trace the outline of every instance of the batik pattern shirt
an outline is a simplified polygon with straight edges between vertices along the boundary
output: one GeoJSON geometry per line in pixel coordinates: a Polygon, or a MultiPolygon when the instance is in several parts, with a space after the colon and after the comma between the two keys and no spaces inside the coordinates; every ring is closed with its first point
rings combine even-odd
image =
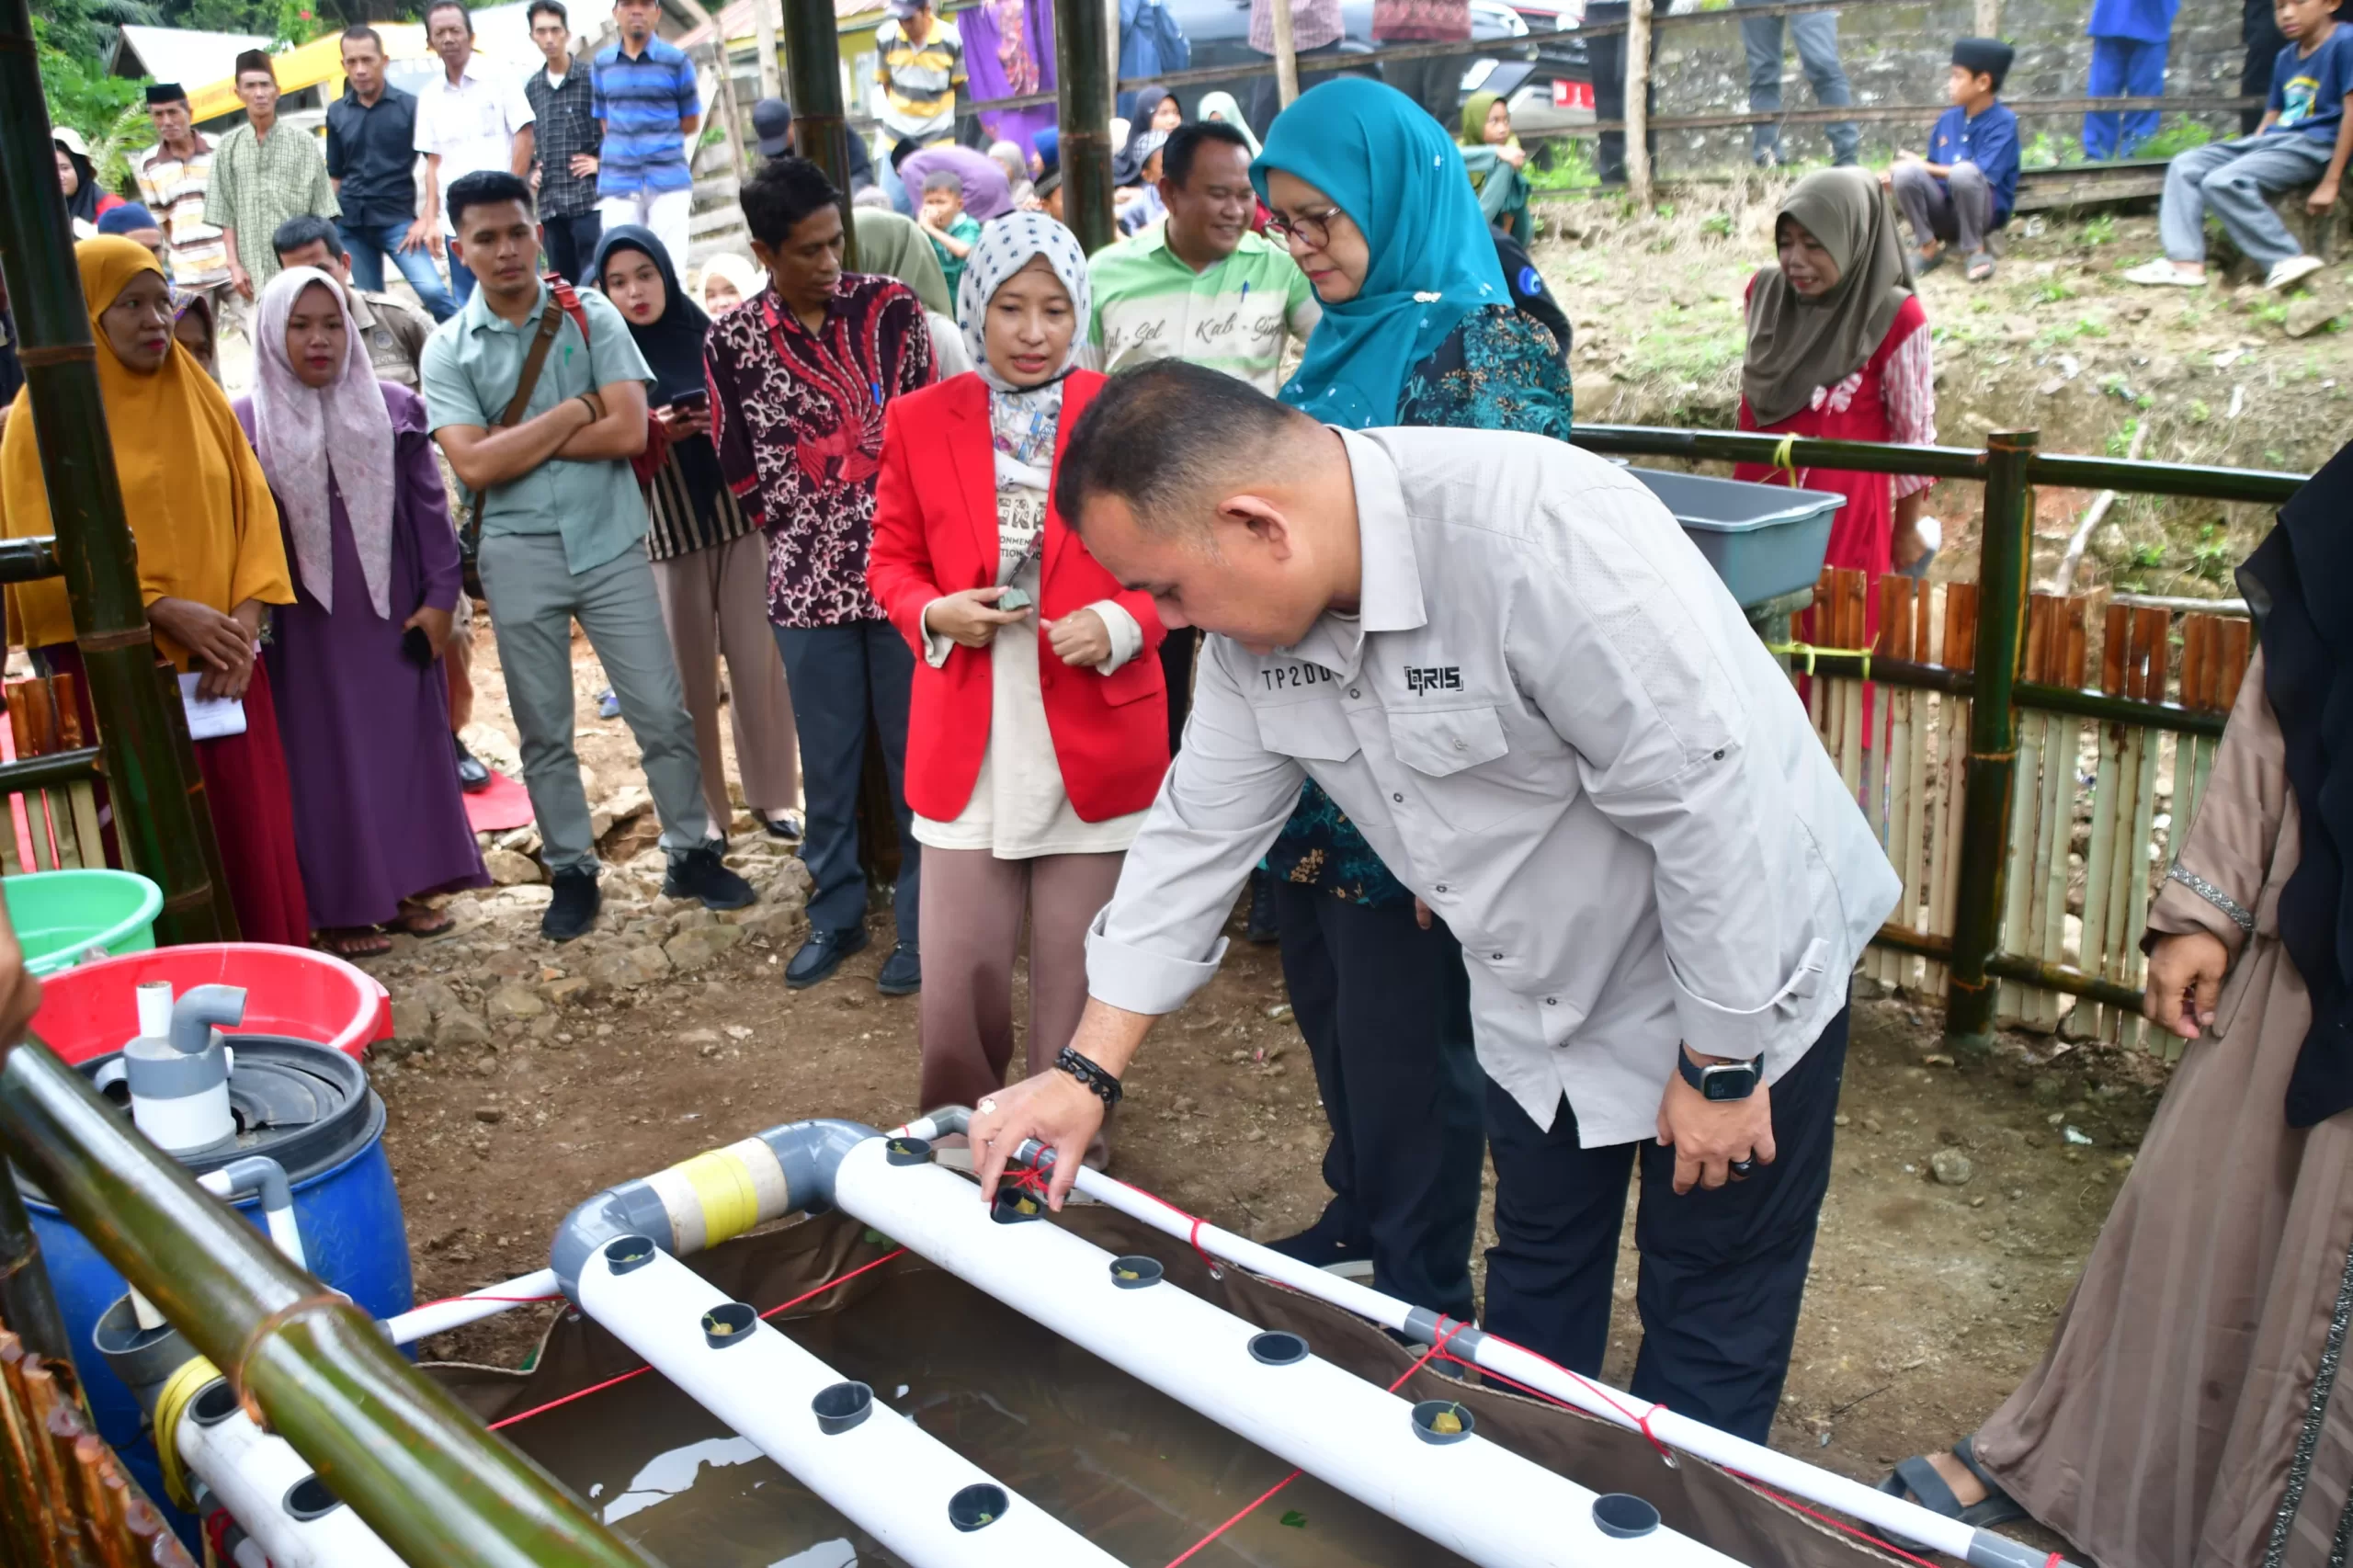
{"type": "Polygon", "coordinates": [[[821,333],[813,335],[769,289],[717,319],[705,343],[713,439],[728,488],[768,536],[769,615],[779,627],[813,628],[886,619],[865,584],[886,403],[936,380],[930,333],[919,298],[903,283],[890,278],[845,273],[839,280],[821,333]]]}
{"type": "MultiPolygon", "coordinates": [[[[1572,381],[1550,331],[1538,321],[1508,306],[1495,305],[1473,312],[1407,375],[1398,398],[1396,425],[1520,431],[1568,439],[1573,425],[1572,381]]],[[[1299,805],[1264,862],[1271,872],[1286,881],[1322,888],[1343,899],[1373,907],[1397,905],[1412,896],[1331,798],[1312,780],[1303,785],[1299,805]]]]}

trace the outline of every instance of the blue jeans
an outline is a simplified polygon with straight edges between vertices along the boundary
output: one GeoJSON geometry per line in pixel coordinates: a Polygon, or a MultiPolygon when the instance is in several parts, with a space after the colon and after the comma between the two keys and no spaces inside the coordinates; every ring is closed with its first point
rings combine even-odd
{"type": "MultiPolygon", "coordinates": [[[[1853,103],[1851,88],[1838,57],[1836,13],[1812,13],[1787,17],[1788,29],[1794,40],[1802,68],[1820,107],[1846,107],[1853,103]]],[[[1782,107],[1781,80],[1784,17],[1779,16],[1742,17],[1741,29],[1749,72],[1749,107],[1753,112],[1779,114],[1782,107]]],[[[1824,126],[1836,165],[1855,164],[1860,131],[1853,121],[1837,121],[1824,126]]],[[[1752,154],[1758,162],[1780,157],[1780,126],[1771,120],[1752,126],[1752,154]]],[[[1765,0],[1735,0],[1740,5],[1762,4],[1765,0]]]]}
{"type": "Polygon", "coordinates": [[[457,307],[462,307],[471,297],[475,288],[475,278],[460,259],[452,247],[449,252],[447,263],[450,280],[450,291],[457,307]]]}
{"type": "MultiPolygon", "coordinates": [[[[2093,97],[2163,97],[2169,45],[2166,40],[2147,41],[2114,37],[2093,37],[2086,96],[2093,97]]],[[[2159,112],[2152,108],[2127,112],[2089,113],[2085,117],[2081,141],[2087,158],[2099,161],[2130,155],[2159,130],[2159,112]]]]}
{"type": "Polygon", "coordinates": [[[383,261],[388,254],[437,324],[454,314],[458,305],[443,284],[433,256],[425,246],[404,251],[400,248],[411,225],[397,222],[381,226],[361,227],[339,222],[336,228],[350,262],[353,284],[365,292],[381,292],[384,285],[383,261]]]}
{"type": "Polygon", "coordinates": [[[810,628],[775,627],[774,631],[796,705],[806,812],[801,857],[815,883],[806,907],[812,931],[839,931],[861,926],[867,906],[865,878],[859,867],[858,810],[870,727],[876,733],[882,751],[901,847],[901,867],[892,896],[897,944],[912,949],[919,947],[921,847],[913,834],[913,815],[905,801],[904,772],[914,658],[905,638],[886,619],[810,628]]]}

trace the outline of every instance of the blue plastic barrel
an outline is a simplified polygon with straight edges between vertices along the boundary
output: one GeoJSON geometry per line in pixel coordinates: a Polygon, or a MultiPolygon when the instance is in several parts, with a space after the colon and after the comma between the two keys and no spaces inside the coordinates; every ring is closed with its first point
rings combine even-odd
{"type": "MultiPolygon", "coordinates": [[[[414,1290],[403,1212],[381,1138],[386,1114],[356,1060],[324,1045],[278,1037],[239,1036],[230,1040],[236,1058],[230,1088],[241,1131],[237,1148],[188,1164],[199,1175],[237,1157],[265,1153],[288,1167],[294,1210],[311,1271],[379,1320],[413,1307],[414,1290]]],[[[195,1520],[169,1507],[156,1454],[136,1400],[93,1348],[92,1333],[102,1312],[128,1290],[122,1277],[28,1184],[20,1181],[98,1430],[193,1548],[195,1520]]],[[[119,1052],[80,1062],[82,1072],[97,1077],[119,1052]]],[[[235,1205],[258,1228],[263,1224],[257,1198],[235,1205]]]]}

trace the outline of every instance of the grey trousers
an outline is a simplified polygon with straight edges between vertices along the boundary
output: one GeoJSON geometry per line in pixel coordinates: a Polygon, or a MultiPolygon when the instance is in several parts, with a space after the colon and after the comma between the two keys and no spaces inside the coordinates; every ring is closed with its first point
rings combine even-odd
{"type": "Polygon", "coordinates": [[[652,564],[701,762],[703,800],[714,823],[733,822],[720,731],[719,660],[725,658],[729,678],[729,712],[745,805],[770,817],[799,806],[800,785],[795,722],[785,674],[767,616],[766,535],[756,530],[735,540],[652,564]]]}
{"type": "Polygon", "coordinates": [[[710,833],[694,733],[648,562],[642,549],[632,548],[615,560],[575,575],[567,567],[561,535],[489,535],[482,540],[479,564],[517,732],[526,781],[551,872],[597,868],[597,851],[573,737],[576,712],[570,627],[577,619],[604,669],[641,752],[642,766],[662,828],[661,844],[674,856],[699,846],[710,833]]]}
{"type": "Polygon", "coordinates": [[[2203,219],[2211,211],[2245,255],[2267,269],[2302,251],[2267,199],[2277,192],[2316,182],[2326,171],[2334,143],[2293,131],[2273,132],[2192,148],[2177,156],[2168,167],[2159,217],[2161,238],[2166,256],[2176,261],[2203,261],[2206,252],[2203,219]]]}
{"type": "Polygon", "coordinates": [[[875,729],[883,756],[900,840],[901,867],[892,895],[896,943],[920,950],[922,847],[913,835],[913,815],[904,800],[904,770],[915,657],[903,635],[887,620],[873,620],[813,628],[774,627],[798,719],[806,816],[801,858],[815,883],[806,912],[813,931],[839,931],[861,926],[867,906],[865,881],[859,864],[857,813],[870,724],[875,729]]]}
{"type": "MultiPolygon", "coordinates": [[[[1853,101],[1851,88],[1838,56],[1836,13],[1820,12],[1787,17],[1788,28],[1817,103],[1824,108],[1849,106],[1853,101]]],[[[1741,30],[1749,70],[1749,107],[1754,111],[1778,113],[1782,106],[1783,16],[1742,17],[1741,30]]],[[[1836,121],[1824,126],[1836,165],[1855,163],[1860,132],[1853,121],[1836,121]]],[[[1752,154],[1780,156],[1780,126],[1768,120],[1752,126],[1752,154]]],[[[1741,6],[1761,5],[1767,0],[1735,0],[1741,6]]]]}
{"type": "Polygon", "coordinates": [[[1928,173],[1924,163],[1907,160],[1893,165],[1893,188],[1898,205],[1910,226],[1916,244],[1924,246],[1932,240],[1952,244],[1965,256],[1985,250],[1993,216],[1993,194],[1981,171],[1972,164],[1953,164],[1949,176],[1942,180],[1928,173]]]}

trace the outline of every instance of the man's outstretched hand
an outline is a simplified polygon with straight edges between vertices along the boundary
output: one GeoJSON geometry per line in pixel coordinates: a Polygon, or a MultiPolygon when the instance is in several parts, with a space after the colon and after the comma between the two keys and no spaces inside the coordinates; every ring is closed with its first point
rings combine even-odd
{"type": "Polygon", "coordinates": [[[993,1202],[1010,1158],[1026,1139],[1034,1138],[1054,1150],[1055,1156],[1047,1199],[1049,1209],[1059,1211],[1074,1182],[1085,1154],[1104,1123],[1106,1106],[1096,1095],[1065,1072],[1049,1069],[994,1093],[974,1108],[969,1128],[975,1173],[980,1176],[983,1200],[993,1202]]]}

